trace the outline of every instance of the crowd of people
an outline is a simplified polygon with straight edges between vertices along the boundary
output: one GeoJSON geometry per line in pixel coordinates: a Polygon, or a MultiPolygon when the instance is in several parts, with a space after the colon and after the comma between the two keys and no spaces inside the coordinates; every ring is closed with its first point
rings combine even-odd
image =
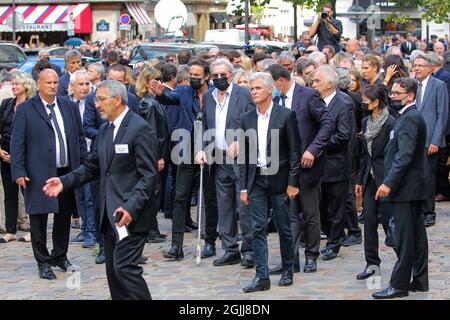
{"type": "Polygon", "coordinates": [[[300,272],[300,256],[304,255],[304,273],[317,272],[319,256],[324,263],[337,257],[342,246],[364,245],[365,261],[361,261],[362,271],[354,277],[361,280],[374,276],[376,267],[380,267],[378,224],[383,226],[386,244],[395,251],[397,258],[388,289],[373,293],[373,298],[391,298],[407,296],[409,291],[428,291],[428,250],[426,228],[437,224],[435,201],[450,201],[449,169],[448,165],[450,134],[449,116],[450,72],[450,54],[444,42],[437,41],[425,47],[410,35],[381,42],[376,50],[367,49],[364,38],[345,40],[345,52],[339,42],[343,27],[332,17],[332,8],[323,9],[329,16],[301,36],[291,51],[268,53],[262,46],[249,58],[243,51],[211,49],[194,57],[188,49],[160,59],[139,62],[132,68],[121,63],[120,50],[113,45],[103,50],[69,50],[65,57],[65,71],[49,63],[45,51],[31,74],[13,70],[1,72],[0,107],[0,152],[5,211],[5,234],[0,240],[2,246],[14,240],[22,222],[19,218],[19,192],[23,193],[31,231],[21,239],[31,244],[41,279],[56,279],[52,266],[67,271],[71,264],[68,258],[69,242],[80,242],[84,248],[100,247],[94,263],[105,264],[112,299],[150,299],[151,295],[142,276],[142,265],[148,259],[142,255],[145,243],[161,243],[169,241],[159,230],[157,216],[161,210],[172,223],[170,245],[161,253],[165,259],[177,261],[184,258],[184,233],[202,228],[204,245],[200,253],[202,259],[215,257],[219,237],[223,255],[212,262],[214,266],[235,265],[256,269],[255,278],[242,291],[251,292],[271,289],[270,275],[280,275],[279,286],[292,286],[295,273],[300,272]],[[273,268],[268,265],[267,235],[270,230],[279,233],[281,264],[273,268]],[[205,225],[197,225],[191,215],[191,205],[198,205],[199,189],[203,190],[205,225]],[[50,213],[54,214],[51,254],[47,248],[47,220],[50,213]],[[81,55],[97,54],[104,61],[81,67],[81,55]],[[80,234],[69,240],[71,224],[81,217],[80,234]],[[331,32],[315,47],[311,42],[311,35],[331,32]],[[201,132],[213,132],[201,139],[200,148],[194,144],[199,128],[201,132]],[[326,239],[326,245],[320,248],[321,239],[326,239]]]}

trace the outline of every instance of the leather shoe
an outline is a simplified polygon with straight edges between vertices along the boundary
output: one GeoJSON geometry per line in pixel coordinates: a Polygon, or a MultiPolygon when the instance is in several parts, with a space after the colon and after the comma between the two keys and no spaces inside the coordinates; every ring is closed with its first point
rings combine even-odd
{"type": "Polygon", "coordinates": [[[337,256],[337,252],[336,254],[333,250],[329,249],[323,253],[323,255],[322,260],[327,261],[335,259],[337,256]]]}
{"type": "Polygon", "coordinates": [[[184,258],[184,253],[181,247],[177,245],[172,245],[168,251],[164,251],[163,253],[163,257],[167,259],[176,260],[180,260],[184,258]]]}
{"type": "Polygon", "coordinates": [[[435,225],[436,221],[436,220],[435,216],[434,216],[429,215],[425,216],[425,226],[428,227],[435,225]]]}
{"type": "Polygon", "coordinates": [[[387,287],[387,288],[383,290],[378,292],[374,292],[372,295],[373,298],[378,299],[390,299],[399,297],[405,297],[409,295],[408,291],[404,290],[396,289],[390,286],[387,287]]]}
{"type": "Polygon", "coordinates": [[[422,286],[413,281],[410,284],[409,291],[416,292],[428,292],[430,288],[422,286]]]}
{"type": "Polygon", "coordinates": [[[79,221],[79,219],[77,218],[73,219],[72,218],[71,227],[71,228],[76,229],[80,229],[81,227],[79,221]]]}
{"type": "Polygon", "coordinates": [[[444,196],[443,194],[439,193],[437,196],[436,194],[435,201],[438,202],[450,201],[450,199],[444,196]]]}
{"type": "Polygon", "coordinates": [[[246,293],[269,290],[270,288],[270,279],[254,278],[251,283],[247,286],[243,288],[243,292],[246,293]]]}
{"type": "Polygon", "coordinates": [[[284,271],[281,277],[278,285],[281,286],[291,286],[293,283],[293,272],[291,271],[284,271]]]}
{"type": "Polygon", "coordinates": [[[320,249],[320,253],[323,254],[328,250],[328,247],[326,246],[320,249]]]}
{"type": "Polygon", "coordinates": [[[241,256],[239,252],[235,253],[226,253],[221,257],[218,259],[214,260],[213,265],[216,266],[221,266],[239,264],[241,261],[241,256]]]}
{"type": "Polygon", "coordinates": [[[67,272],[68,268],[72,265],[66,258],[65,260],[56,262],[53,262],[52,266],[60,268],[62,271],[67,272]]]}
{"type": "Polygon", "coordinates": [[[41,267],[39,267],[39,277],[42,279],[51,280],[56,279],[56,276],[52,270],[50,266],[45,265],[41,267]]]}
{"type": "Polygon", "coordinates": [[[193,222],[186,223],[185,225],[193,230],[198,230],[198,224],[192,221],[193,222]]]}
{"type": "MultiPolygon", "coordinates": [[[[281,262],[280,264],[273,268],[269,270],[269,274],[272,275],[279,275],[283,273],[283,267],[281,262]]],[[[294,263],[294,273],[299,273],[300,271],[300,265],[294,263]]]]}
{"type": "Polygon", "coordinates": [[[95,246],[96,244],[96,238],[94,233],[92,232],[86,232],[86,234],[82,247],[85,248],[91,248],[95,246]]]}
{"type": "Polygon", "coordinates": [[[317,263],[315,258],[310,257],[306,257],[306,259],[304,267],[304,273],[313,273],[317,271],[317,263]]]}
{"type": "Polygon", "coordinates": [[[343,246],[347,247],[355,245],[360,244],[362,243],[362,239],[361,235],[358,237],[352,235],[348,237],[342,242],[342,246],[343,246]]]}
{"type": "Polygon", "coordinates": [[[148,258],[144,256],[141,255],[138,261],[138,264],[146,264],[148,260],[148,258]]]}
{"type": "Polygon", "coordinates": [[[147,236],[146,241],[152,243],[162,243],[167,241],[167,239],[159,234],[159,232],[155,231],[150,231],[147,236]]]}
{"type": "Polygon", "coordinates": [[[254,258],[253,254],[248,253],[244,253],[242,258],[241,265],[242,266],[248,268],[253,268],[254,266],[254,258]]]}
{"type": "Polygon", "coordinates": [[[105,263],[106,257],[105,259],[105,254],[104,250],[100,250],[99,253],[95,259],[95,263],[97,264],[101,264],[105,263]]]}
{"type": "Polygon", "coordinates": [[[75,237],[71,238],[69,242],[72,243],[81,243],[85,241],[85,236],[83,232],[79,232],[81,233],[78,233],[75,237]]]}
{"type": "Polygon", "coordinates": [[[194,230],[186,225],[184,227],[184,232],[187,233],[192,232],[190,231],[194,230]]]}
{"type": "MultiPolygon", "coordinates": [[[[364,270],[361,273],[357,274],[356,279],[359,280],[364,280],[370,277],[375,274],[375,270],[368,270],[369,266],[366,266],[364,270]]],[[[372,266],[375,267],[377,266],[372,266]]]]}
{"type": "Polygon", "coordinates": [[[201,252],[201,258],[206,258],[211,257],[216,255],[216,250],[215,245],[214,245],[207,243],[206,243],[201,252]]]}

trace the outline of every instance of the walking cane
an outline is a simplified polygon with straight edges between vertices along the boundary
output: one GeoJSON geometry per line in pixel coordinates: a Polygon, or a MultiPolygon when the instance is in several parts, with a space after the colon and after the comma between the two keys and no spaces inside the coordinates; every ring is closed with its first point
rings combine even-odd
{"type": "Polygon", "coordinates": [[[199,191],[198,208],[197,206],[198,212],[198,232],[197,249],[196,264],[200,266],[201,260],[201,244],[202,214],[202,204],[203,198],[202,200],[203,190],[203,170],[204,165],[200,163],[200,184],[199,191]]]}

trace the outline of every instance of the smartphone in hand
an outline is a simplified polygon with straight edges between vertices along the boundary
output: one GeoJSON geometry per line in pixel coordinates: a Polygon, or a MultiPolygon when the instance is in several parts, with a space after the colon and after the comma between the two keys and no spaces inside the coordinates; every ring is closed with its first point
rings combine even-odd
{"type": "Polygon", "coordinates": [[[116,211],[115,214],[115,223],[119,223],[122,218],[123,214],[123,212],[121,211],[116,211]]]}

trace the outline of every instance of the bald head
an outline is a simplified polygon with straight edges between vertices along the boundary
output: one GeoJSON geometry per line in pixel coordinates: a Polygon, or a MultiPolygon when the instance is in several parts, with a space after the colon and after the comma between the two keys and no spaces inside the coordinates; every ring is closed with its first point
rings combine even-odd
{"type": "Polygon", "coordinates": [[[56,72],[52,69],[43,69],[39,74],[38,86],[39,90],[39,94],[49,103],[53,102],[57,94],[59,78],[56,72]]]}

